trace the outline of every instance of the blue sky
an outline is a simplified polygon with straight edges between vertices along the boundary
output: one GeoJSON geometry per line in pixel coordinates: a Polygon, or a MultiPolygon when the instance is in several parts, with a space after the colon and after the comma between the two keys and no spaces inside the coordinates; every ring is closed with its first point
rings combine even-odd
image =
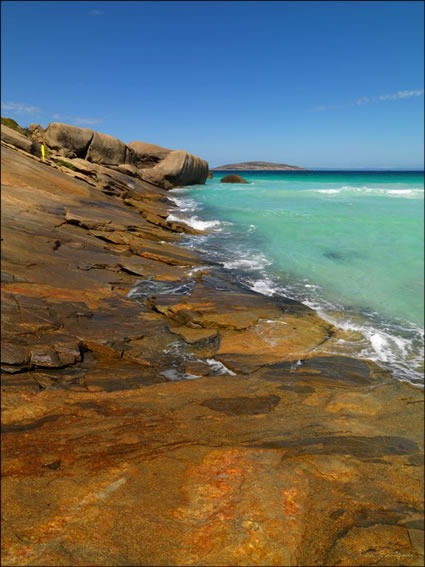
{"type": "Polygon", "coordinates": [[[256,160],[288,163],[309,168],[423,168],[424,90],[423,2],[303,2],[114,2],[46,2],[2,1],[2,116],[10,116],[26,127],[31,121],[45,125],[57,121],[88,127],[116,136],[126,142],[140,140],[175,149],[185,149],[208,160],[211,167],[226,163],[256,160]]]}

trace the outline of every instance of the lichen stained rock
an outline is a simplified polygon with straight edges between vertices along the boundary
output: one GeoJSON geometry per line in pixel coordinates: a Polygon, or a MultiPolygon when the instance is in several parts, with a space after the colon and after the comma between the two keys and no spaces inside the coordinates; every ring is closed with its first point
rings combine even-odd
{"type": "MultiPolygon", "coordinates": [[[[372,362],[348,355],[340,346],[338,331],[305,306],[292,301],[265,297],[238,287],[216,266],[204,266],[196,252],[179,246],[180,232],[165,220],[174,206],[163,188],[108,166],[68,156],[76,170],[41,160],[18,145],[2,140],[2,553],[4,565],[300,565],[423,565],[423,391],[396,380],[372,362]]],[[[67,151],[77,154],[82,145],[73,140],[67,151]]]]}

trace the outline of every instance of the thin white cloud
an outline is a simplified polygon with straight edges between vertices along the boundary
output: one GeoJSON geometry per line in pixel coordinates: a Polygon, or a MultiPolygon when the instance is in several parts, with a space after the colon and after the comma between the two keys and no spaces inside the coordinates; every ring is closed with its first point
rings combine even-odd
{"type": "Polygon", "coordinates": [[[17,114],[30,113],[34,113],[41,112],[39,108],[29,104],[12,102],[5,102],[1,101],[1,107],[2,111],[12,112],[17,114]]]}
{"type": "Polygon", "coordinates": [[[89,14],[95,16],[99,16],[103,15],[103,12],[97,9],[93,9],[89,11],[89,14]]]}
{"type": "Polygon", "coordinates": [[[77,124],[84,125],[94,125],[103,123],[103,119],[89,118],[77,117],[73,119],[77,124]]]}
{"type": "Polygon", "coordinates": [[[343,104],[335,105],[321,105],[314,108],[315,111],[320,112],[328,110],[339,109],[355,106],[360,106],[376,102],[390,100],[394,100],[407,99],[405,98],[424,96],[424,90],[415,89],[417,90],[407,90],[397,91],[396,93],[380,95],[375,97],[361,97],[355,101],[343,104]]]}
{"type": "Polygon", "coordinates": [[[79,117],[64,115],[56,113],[51,116],[55,120],[62,120],[80,125],[87,125],[87,126],[100,124],[103,123],[103,119],[94,118],[88,117],[79,117]]]}

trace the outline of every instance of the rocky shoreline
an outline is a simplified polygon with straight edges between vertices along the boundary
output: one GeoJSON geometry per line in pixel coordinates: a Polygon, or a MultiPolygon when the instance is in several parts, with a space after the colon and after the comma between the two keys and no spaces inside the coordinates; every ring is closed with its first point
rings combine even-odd
{"type": "Polygon", "coordinates": [[[166,220],[178,210],[156,174],[136,175],[132,170],[53,153],[44,164],[32,145],[2,139],[2,290],[3,312],[2,382],[3,564],[13,565],[423,565],[423,391],[394,379],[371,362],[332,354],[341,335],[302,303],[268,298],[238,287],[196,254],[179,245],[183,233],[197,233],[185,223],[166,220]]]}

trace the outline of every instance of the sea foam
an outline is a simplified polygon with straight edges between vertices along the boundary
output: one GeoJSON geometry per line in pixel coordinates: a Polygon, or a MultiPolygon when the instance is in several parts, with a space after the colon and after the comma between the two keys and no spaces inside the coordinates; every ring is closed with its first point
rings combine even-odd
{"type": "Polygon", "coordinates": [[[180,217],[171,213],[166,220],[169,222],[177,222],[186,224],[191,227],[197,230],[205,230],[210,228],[219,227],[221,224],[221,222],[217,220],[206,221],[200,220],[197,216],[185,217],[180,217]]]}

